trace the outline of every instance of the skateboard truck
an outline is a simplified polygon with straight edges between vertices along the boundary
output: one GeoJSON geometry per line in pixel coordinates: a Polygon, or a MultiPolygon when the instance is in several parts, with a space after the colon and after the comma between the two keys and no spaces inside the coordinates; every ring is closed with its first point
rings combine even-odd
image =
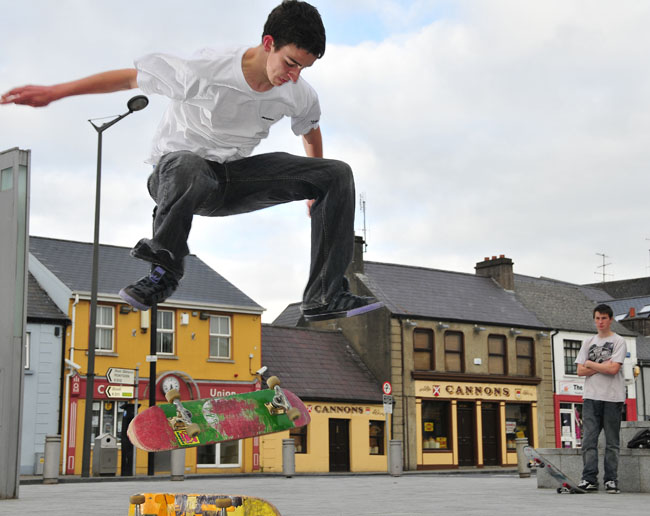
{"type": "Polygon", "coordinates": [[[275,391],[272,401],[265,404],[270,413],[274,415],[286,414],[291,421],[294,421],[300,417],[300,411],[296,408],[292,407],[280,386],[280,379],[276,376],[271,376],[267,381],[268,388],[275,391]]]}
{"type": "Polygon", "coordinates": [[[173,404],[176,407],[177,415],[170,419],[172,426],[175,431],[185,431],[189,436],[194,436],[201,432],[199,425],[191,421],[192,416],[191,412],[182,405],[179,391],[176,389],[170,389],[165,395],[168,402],[173,404]]]}

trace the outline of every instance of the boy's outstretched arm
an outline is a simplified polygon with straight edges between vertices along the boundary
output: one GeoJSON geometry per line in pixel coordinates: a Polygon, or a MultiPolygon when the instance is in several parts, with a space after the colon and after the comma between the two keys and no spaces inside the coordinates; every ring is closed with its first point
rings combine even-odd
{"type": "Polygon", "coordinates": [[[69,82],[48,86],[29,85],[15,88],[2,95],[0,99],[0,104],[17,104],[38,107],[46,106],[53,101],[66,97],[85,94],[106,93],[137,88],[137,70],[129,68],[104,72],[69,82]]]}

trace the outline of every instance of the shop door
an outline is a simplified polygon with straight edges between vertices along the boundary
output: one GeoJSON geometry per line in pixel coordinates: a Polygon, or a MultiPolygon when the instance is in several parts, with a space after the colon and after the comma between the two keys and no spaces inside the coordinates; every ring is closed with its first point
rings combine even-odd
{"type": "Polygon", "coordinates": [[[329,452],[330,472],[350,472],[349,443],[349,420],[341,419],[329,419],[329,452]]]}
{"type": "Polygon", "coordinates": [[[474,403],[465,403],[459,402],[457,407],[458,419],[458,448],[459,466],[471,466],[476,465],[475,458],[475,426],[474,403]]]}
{"type": "Polygon", "coordinates": [[[580,447],[582,442],[582,404],[570,403],[560,403],[560,420],[561,442],[561,447],[566,448],[573,448],[580,447]]]}
{"type": "Polygon", "coordinates": [[[494,403],[483,403],[481,412],[482,416],[482,428],[483,460],[483,464],[491,466],[500,464],[499,455],[499,432],[498,405],[494,403]]]}

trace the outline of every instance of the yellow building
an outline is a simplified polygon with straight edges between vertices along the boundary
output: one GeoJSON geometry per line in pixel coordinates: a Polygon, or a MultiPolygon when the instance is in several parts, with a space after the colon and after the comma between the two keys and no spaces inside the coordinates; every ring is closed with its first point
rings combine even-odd
{"type": "Polygon", "coordinates": [[[387,461],[390,429],[382,402],[381,385],[360,360],[340,331],[322,331],[276,326],[262,325],[263,363],[267,368],[265,375],[279,376],[283,386],[298,395],[306,403],[312,419],[308,426],[293,431],[261,436],[261,469],[265,472],[282,472],[282,439],[294,439],[296,452],[295,459],[296,472],[315,473],[340,471],[359,472],[387,471],[387,461]]]}
{"type": "MultiPolygon", "coordinates": [[[[179,288],[170,299],[158,306],[154,354],[152,347],[150,312],[140,312],[123,303],[117,294],[120,288],[147,273],[149,264],[131,258],[126,247],[100,246],[94,389],[92,411],[92,438],[102,434],[112,435],[120,444],[119,475],[123,464],[132,471],[132,445],[123,436],[137,400],[141,410],[148,407],[150,368],[154,362],[156,370],[154,386],[156,401],[163,403],[165,390],[178,388],[183,398],[190,399],[247,392],[257,389],[258,376],[254,373],[261,367],[261,318],[262,308],[195,256],[186,257],[186,272],[179,288]],[[126,374],[126,381],[116,373],[126,374]]],[[[62,418],[62,470],[64,474],[81,474],[86,400],[92,244],[34,237],[30,240],[30,271],[55,303],[71,320],[65,337],[62,418]]],[[[190,449],[186,454],[186,473],[245,472],[259,470],[259,442],[248,440],[190,449]]],[[[155,453],[155,472],[169,471],[170,452],[155,453]]],[[[135,473],[148,473],[148,454],[137,450],[135,473]]]]}

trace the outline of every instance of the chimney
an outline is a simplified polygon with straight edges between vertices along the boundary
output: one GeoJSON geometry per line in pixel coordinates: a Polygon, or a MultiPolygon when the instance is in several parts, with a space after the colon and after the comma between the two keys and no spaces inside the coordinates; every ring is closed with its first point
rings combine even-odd
{"type": "Polygon", "coordinates": [[[354,242],[353,257],[352,261],[347,270],[347,274],[352,274],[357,273],[364,274],[364,260],[363,258],[365,242],[362,236],[355,235],[354,242]]]}
{"type": "Polygon", "coordinates": [[[497,259],[496,255],[491,258],[485,257],[484,261],[476,263],[475,270],[477,276],[486,277],[491,277],[501,285],[505,290],[514,291],[514,282],[513,261],[502,254],[497,259]]]}
{"type": "Polygon", "coordinates": [[[635,307],[631,307],[629,311],[629,317],[630,319],[635,318],[636,314],[636,310],[635,307]]]}

